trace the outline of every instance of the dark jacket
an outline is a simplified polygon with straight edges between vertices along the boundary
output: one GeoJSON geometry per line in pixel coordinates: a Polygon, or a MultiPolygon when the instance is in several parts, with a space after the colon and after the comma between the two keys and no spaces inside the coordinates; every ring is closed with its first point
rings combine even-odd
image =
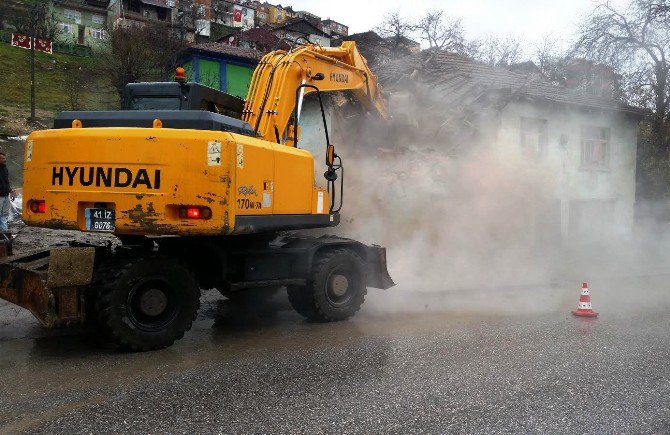
{"type": "Polygon", "coordinates": [[[6,196],[10,194],[11,189],[9,179],[8,169],[6,164],[0,164],[0,196],[6,196]]]}

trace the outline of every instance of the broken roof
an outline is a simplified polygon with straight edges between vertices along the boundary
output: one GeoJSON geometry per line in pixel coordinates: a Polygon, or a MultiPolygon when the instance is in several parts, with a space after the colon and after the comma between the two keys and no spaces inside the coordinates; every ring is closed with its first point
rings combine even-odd
{"type": "Polygon", "coordinates": [[[586,90],[559,86],[542,79],[536,75],[527,75],[488,65],[457,54],[443,51],[433,51],[427,50],[387,63],[379,72],[380,79],[388,85],[411,76],[423,83],[445,91],[463,93],[467,91],[470,95],[468,99],[472,99],[472,92],[481,95],[490,92],[494,92],[531,99],[610,111],[617,111],[640,115],[646,112],[642,109],[627,105],[617,100],[612,96],[593,93],[586,90]]]}
{"type": "Polygon", "coordinates": [[[329,38],[329,35],[324,32],[306,19],[304,18],[294,18],[287,20],[281,24],[272,28],[273,31],[276,30],[284,29],[301,33],[305,33],[304,28],[307,27],[311,30],[310,34],[317,35],[317,36],[329,38]],[[303,29],[299,28],[302,26],[303,29]]]}
{"type": "Polygon", "coordinates": [[[166,0],[140,0],[140,2],[145,4],[148,5],[165,8],[170,9],[171,9],[171,6],[168,6],[166,0]]]}
{"type": "Polygon", "coordinates": [[[186,50],[191,51],[197,51],[212,54],[239,58],[256,62],[260,60],[262,54],[256,50],[248,48],[232,46],[226,44],[211,42],[207,43],[204,43],[192,45],[186,50]]]}

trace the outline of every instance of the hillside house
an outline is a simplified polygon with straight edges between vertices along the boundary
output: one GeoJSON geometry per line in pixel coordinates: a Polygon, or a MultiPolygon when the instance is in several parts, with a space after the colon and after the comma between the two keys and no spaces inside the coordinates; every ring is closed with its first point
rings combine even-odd
{"type": "Polygon", "coordinates": [[[165,23],[171,23],[173,19],[173,14],[174,2],[170,0],[111,0],[107,8],[108,12],[108,22],[113,27],[120,25],[128,26],[141,25],[150,21],[157,21],[165,23]]]}
{"type": "Polygon", "coordinates": [[[216,41],[217,42],[233,46],[253,49],[263,54],[267,53],[278,48],[287,49],[291,47],[285,43],[280,43],[280,39],[268,29],[264,27],[258,27],[251,29],[242,31],[238,31],[224,35],[216,41]]]}
{"type": "MultiPolygon", "coordinates": [[[[629,234],[633,228],[636,176],[637,125],[643,114],[641,110],[624,104],[599,90],[595,92],[556,85],[532,75],[526,75],[476,62],[452,53],[426,51],[385,65],[380,71],[381,79],[392,93],[391,106],[407,108],[403,114],[408,123],[427,133],[426,143],[435,143],[435,137],[448,153],[462,153],[480,146],[490,145],[499,157],[521,162],[520,175],[526,169],[541,173],[550,182],[553,200],[540,210],[533,210],[530,221],[535,240],[598,240],[614,234],[629,234]]],[[[422,138],[414,138],[421,144],[422,138]]]]}
{"type": "Polygon", "coordinates": [[[344,25],[329,18],[322,21],[322,30],[333,37],[344,37],[348,36],[348,26],[344,25]]]}
{"type": "Polygon", "coordinates": [[[98,0],[64,0],[54,4],[53,15],[58,24],[60,32],[56,37],[57,41],[71,44],[84,45],[95,48],[100,46],[105,35],[105,31],[107,16],[107,5],[108,1],[98,0]]]}
{"type": "Polygon", "coordinates": [[[291,6],[283,7],[281,4],[277,5],[273,5],[266,2],[268,9],[268,24],[274,25],[281,24],[290,19],[295,17],[294,11],[291,6]]]}
{"type": "Polygon", "coordinates": [[[278,26],[273,27],[272,30],[277,37],[292,40],[296,40],[300,38],[304,38],[310,42],[314,43],[318,43],[326,47],[330,47],[330,36],[324,32],[318,27],[303,18],[295,18],[289,20],[278,26]]]}
{"type": "Polygon", "coordinates": [[[254,28],[256,11],[252,4],[248,3],[244,3],[227,0],[212,0],[212,21],[225,26],[235,28],[249,29],[254,28]]]}

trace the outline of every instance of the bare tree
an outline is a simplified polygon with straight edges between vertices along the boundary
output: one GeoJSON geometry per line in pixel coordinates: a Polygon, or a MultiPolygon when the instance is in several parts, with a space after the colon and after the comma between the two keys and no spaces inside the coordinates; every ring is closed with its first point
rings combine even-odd
{"type": "Polygon", "coordinates": [[[654,114],[652,123],[653,131],[660,132],[667,129],[670,109],[670,34],[670,0],[632,0],[626,10],[618,10],[608,3],[600,4],[582,24],[579,38],[576,44],[576,52],[592,60],[604,63],[620,70],[624,75],[624,83],[629,102],[651,108],[654,114]]]}
{"type": "Polygon", "coordinates": [[[156,68],[160,70],[163,80],[167,80],[171,76],[173,72],[179,57],[184,50],[188,47],[188,42],[184,39],[179,37],[179,33],[172,27],[164,24],[156,23],[148,29],[150,40],[155,51],[155,56],[156,68]]]}
{"type": "Polygon", "coordinates": [[[134,26],[124,27],[120,26],[109,31],[106,50],[103,54],[103,71],[117,91],[121,99],[126,84],[154,78],[159,74],[165,76],[169,75],[179,54],[185,46],[185,42],[174,37],[172,30],[165,25],[158,23],[153,23],[140,27],[134,26]]]}
{"type": "Polygon", "coordinates": [[[392,12],[385,15],[384,19],[380,25],[375,29],[378,34],[391,43],[391,51],[395,52],[403,48],[406,44],[407,40],[411,40],[413,29],[413,25],[409,20],[402,16],[397,12],[392,12]]]}
{"type": "Polygon", "coordinates": [[[83,106],[82,97],[84,93],[90,90],[91,86],[91,79],[90,74],[83,70],[81,66],[75,65],[66,65],[67,70],[65,75],[64,73],[64,86],[68,100],[70,110],[82,110],[83,106]]]}
{"type": "MultiPolygon", "coordinates": [[[[469,45],[470,49],[465,52],[477,60],[493,66],[498,66],[505,67],[519,62],[522,54],[521,43],[516,39],[511,37],[503,38],[488,37],[482,41],[478,41],[469,45]]],[[[465,43],[463,47],[469,47],[465,43]]]]}
{"type": "Polygon", "coordinates": [[[189,33],[193,33],[193,39],[197,40],[199,36],[203,34],[209,21],[207,19],[207,7],[194,0],[180,0],[177,5],[176,17],[173,24],[173,28],[177,35],[181,39],[186,39],[189,33]]]}
{"type": "Polygon", "coordinates": [[[4,6],[7,15],[6,22],[10,27],[14,28],[16,32],[38,38],[53,39],[59,32],[58,22],[55,17],[53,10],[54,0],[26,0],[14,8],[10,8],[8,4],[4,6]]]}
{"type": "Polygon", "coordinates": [[[6,21],[10,16],[11,11],[7,2],[3,2],[1,3],[0,4],[0,29],[4,29],[7,24],[6,21]]]}
{"type": "Polygon", "coordinates": [[[465,52],[466,42],[460,19],[451,19],[445,15],[443,10],[428,10],[411,28],[418,33],[420,40],[427,42],[430,48],[450,51],[460,53],[465,52]]]}

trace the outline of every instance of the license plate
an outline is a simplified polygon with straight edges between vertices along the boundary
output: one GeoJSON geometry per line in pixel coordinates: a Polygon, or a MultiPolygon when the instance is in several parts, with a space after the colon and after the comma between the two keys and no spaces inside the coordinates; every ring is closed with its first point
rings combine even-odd
{"type": "Polygon", "coordinates": [[[112,232],[115,230],[115,211],[111,209],[101,208],[85,208],[86,228],[89,231],[112,232]]]}

